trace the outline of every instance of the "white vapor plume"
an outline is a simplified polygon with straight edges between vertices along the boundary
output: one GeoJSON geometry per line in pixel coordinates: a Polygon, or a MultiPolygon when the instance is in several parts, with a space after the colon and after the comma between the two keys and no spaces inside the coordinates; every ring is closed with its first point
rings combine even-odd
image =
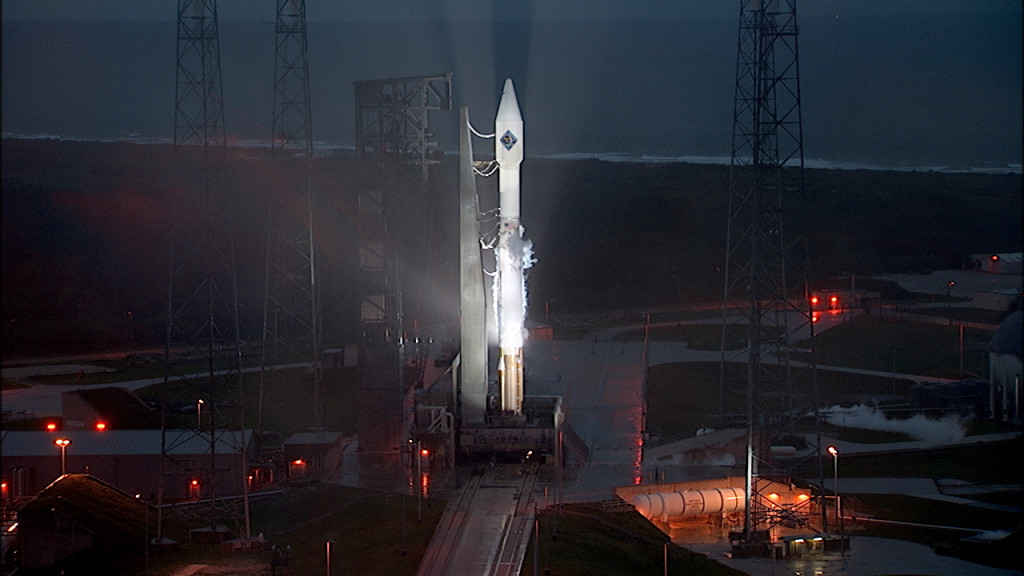
{"type": "Polygon", "coordinates": [[[957,441],[963,438],[965,434],[964,424],[960,416],[955,414],[946,415],[940,418],[930,418],[920,413],[908,419],[890,419],[881,411],[874,407],[860,404],[849,408],[835,406],[827,410],[826,422],[832,425],[839,426],[881,431],[904,433],[916,439],[933,444],[939,444],[957,441]]]}
{"type": "Polygon", "coordinates": [[[527,307],[527,294],[524,269],[529,268],[534,262],[532,255],[532,241],[522,238],[523,227],[507,235],[504,242],[500,242],[495,250],[496,268],[492,286],[494,306],[499,333],[499,345],[507,351],[522,349],[525,337],[525,322],[527,307]]]}

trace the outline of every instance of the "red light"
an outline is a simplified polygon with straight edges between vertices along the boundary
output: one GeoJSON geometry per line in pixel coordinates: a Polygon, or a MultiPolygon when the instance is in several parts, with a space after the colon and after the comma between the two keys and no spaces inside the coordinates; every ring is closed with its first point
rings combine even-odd
{"type": "Polygon", "coordinates": [[[297,459],[293,461],[293,463],[294,465],[299,466],[303,465],[304,463],[302,459],[297,459]]]}
{"type": "Polygon", "coordinates": [[[96,422],[95,427],[96,431],[104,431],[107,427],[106,423],[105,423],[101,421],[100,422],[96,422]]]}
{"type": "Polygon", "coordinates": [[[817,296],[812,296],[811,298],[811,302],[812,304],[816,304],[820,301],[819,300],[817,296]]]}
{"type": "Polygon", "coordinates": [[[46,424],[46,429],[51,432],[56,431],[57,427],[56,423],[50,422],[46,424]]]}
{"type": "Polygon", "coordinates": [[[838,301],[838,297],[836,296],[832,296],[830,299],[831,302],[834,303],[838,301]]]}
{"type": "Polygon", "coordinates": [[[999,259],[998,255],[994,254],[989,258],[993,261],[999,260],[999,259]]]}
{"type": "Polygon", "coordinates": [[[424,456],[429,456],[429,450],[425,449],[422,449],[421,451],[421,455],[424,456]]]}
{"type": "Polygon", "coordinates": [[[819,316],[818,312],[814,312],[812,315],[812,322],[818,322],[819,318],[819,316]]]}
{"type": "Polygon", "coordinates": [[[191,481],[191,485],[193,486],[197,486],[199,482],[197,482],[199,481],[194,479],[191,481]]]}

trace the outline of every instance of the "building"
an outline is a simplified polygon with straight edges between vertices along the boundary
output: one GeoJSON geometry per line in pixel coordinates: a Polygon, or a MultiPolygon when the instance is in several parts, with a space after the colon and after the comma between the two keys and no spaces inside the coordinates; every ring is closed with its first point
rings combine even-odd
{"type": "Polygon", "coordinates": [[[288,465],[288,478],[303,478],[320,479],[336,469],[341,464],[343,448],[343,438],[340,433],[319,431],[313,432],[296,433],[290,436],[283,442],[284,457],[288,465]]]}
{"type": "Polygon", "coordinates": [[[115,387],[105,387],[76,390],[62,393],[62,414],[64,430],[77,430],[97,428],[112,430],[147,429],[159,429],[161,425],[161,418],[159,413],[153,410],[131,391],[125,388],[115,387]]]}
{"type": "MultiPolygon", "coordinates": [[[[87,474],[128,494],[141,494],[147,497],[158,493],[163,461],[160,430],[105,430],[86,429],[56,432],[36,431],[4,431],[0,437],[0,477],[8,487],[8,498],[17,499],[32,497],[65,472],[69,474],[87,474]],[[71,441],[62,448],[54,443],[59,437],[71,441]]],[[[174,463],[167,472],[164,496],[171,501],[184,501],[208,496],[207,487],[196,483],[197,478],[209,476],[209,470],[216,469],[216,484],[220,495],[239,494],[244,471],[248,474],[252,472],[248,463],[243,467],[241,449],[244,441],[247,454],[257,455],[256,436],[252,431],[217,430],[212,456],[209,434],[190,430],[167,430],[168,453],[174,463]]]]}
{"type": "Polygon", "coordinates": [[[810,295],[810,306],[813,312],[829,312],[834,313],[847,311],[851,309],[858,310],[867,310],[880,307],[881,292],[861,289],[836,288],[832,289],[819,289],[810,295]]]}
{"type": "Polygon", "coordinates": [[[52,573],[66,575],[112,573],[128,568],[137,568],[143,556],[148,534],[155,534],[156,513],[150,505],[88,474],[67,474],[56,479],[18,510],[17,549],[21,570],[30,571],[44,569],[52,573]]]}
{"type": "Polygon", "coordinates": [[[997,274],[1022,274],[1022,261],[1024,261],[1024,254],[1020,253],[985,253],[983,254],[973,254],[970,258],[972,267],[982,271],[997,274]]]}

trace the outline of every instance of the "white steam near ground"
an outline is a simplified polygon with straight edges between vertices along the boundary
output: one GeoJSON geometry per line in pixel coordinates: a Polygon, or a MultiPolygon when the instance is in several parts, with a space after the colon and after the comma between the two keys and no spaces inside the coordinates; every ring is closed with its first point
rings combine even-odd
{"type": "Polygon", "coordinates": [[[920,414],[905,419],[891,418],[875,407],[863,405],[857,405],[847,408],[836,406],[829,408],[826,422],[831,425],[872,430],[903,433],[930,444],[939,444],[958,441],[966,434],[964,418],[957,414],[948,414],[936,419],[920,414]]]}

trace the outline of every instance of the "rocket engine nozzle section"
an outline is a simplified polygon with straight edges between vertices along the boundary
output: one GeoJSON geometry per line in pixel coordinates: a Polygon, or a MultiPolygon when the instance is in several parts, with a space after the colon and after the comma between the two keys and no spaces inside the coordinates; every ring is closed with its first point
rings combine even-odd
{"type": "Polygon", "coordinates": [[[501,349],[498,368],[499,384],[501,395],[501,406],[504,411],[520,414],[522,410],[523,398],[523,352],[522,348],[510,350],[501,349]]]}

